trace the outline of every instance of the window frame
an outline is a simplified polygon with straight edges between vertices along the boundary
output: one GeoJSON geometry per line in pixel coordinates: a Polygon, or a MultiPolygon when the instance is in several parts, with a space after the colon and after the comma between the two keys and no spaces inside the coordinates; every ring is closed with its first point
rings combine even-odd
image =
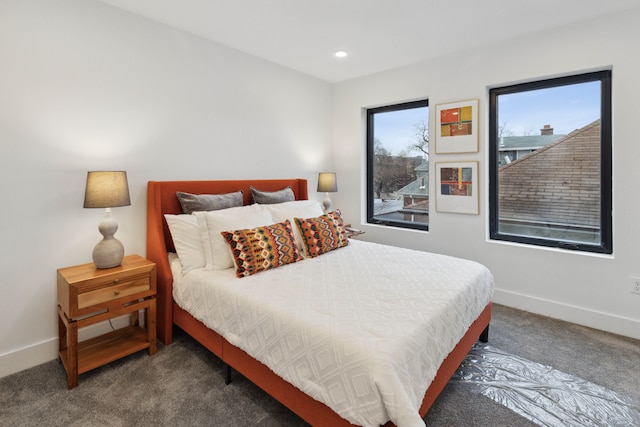
{"type": "Polygon", "coordinates": [[[548,79],[532,81],[501,87],[494,87],[489,90],[489,208],[489,234],[490,240],[513,242],[522,244],[604,254],[613,254],[613,218],[612,205],[613,191],[612,162],[613,153],[612,134],[612,70],[602,70],[592,72],[548,79]],[[600,244],[594,244],[556,239],[548,239],[501,233],[499,231],[499,199],[499,143],[498,139],[499,119],[498,113],[497,98],[502,95],[588,82],[601,81],[600,104],[600,244]]]}
{"type": "MultiPolygon", "coordinates": [[[[366,206],[366,223],[371,224],[425,231],[429,230],[429,224],[391,220],[386,220],[375,218],[374,213],[374,145],[374,114],[381,113],[404,110],[415,108],[429,107],[429,100],[426,98],[418,100],[377,107],[366,109],[366,150],[367,156],[366,163],[367,167],[366,174],[366,193],[367,197],[366,206]]],[[[430,126],[430,111],[425,119],[430,126]]],[[[429,198],[429,207],[431,204],[431,198],[429,198]]]]}

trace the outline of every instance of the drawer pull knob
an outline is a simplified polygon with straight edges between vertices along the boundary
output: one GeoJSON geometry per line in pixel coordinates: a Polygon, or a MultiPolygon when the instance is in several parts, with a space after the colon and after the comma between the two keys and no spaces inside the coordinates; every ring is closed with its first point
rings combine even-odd
{"type": "Polygon", "coordinates": [[[114,283],[116,283],[116,285],[119,281],[120,280],[116,278],[115,280],[114,278],[114,283]]]}
{"type": "Polygon", "coordinates": [[[120,294],[120,291],[114,291],[114,295],[117,296],[121,295],[120,294]]]}

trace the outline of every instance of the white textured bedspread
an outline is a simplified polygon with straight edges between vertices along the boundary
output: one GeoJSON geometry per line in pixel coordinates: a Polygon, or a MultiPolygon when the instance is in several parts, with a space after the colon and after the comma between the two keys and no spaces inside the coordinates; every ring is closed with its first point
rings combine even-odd
{"type": "Polygon", "coordinates": [[[490,300],[493,290],[493,278],[487,268],[475,262],[441,255],[352,240],[349,246],[309,259],[239,279],[235,277],[234,269],[218,271],[194,270],[174,281],[174,299],[186,311],[310,396],[324,403],[344,418],[357,425],[378,426],[390,420],[399,426],[425,426],[418,411],[426,390],[433,379],[439,366],[490,300]]]}

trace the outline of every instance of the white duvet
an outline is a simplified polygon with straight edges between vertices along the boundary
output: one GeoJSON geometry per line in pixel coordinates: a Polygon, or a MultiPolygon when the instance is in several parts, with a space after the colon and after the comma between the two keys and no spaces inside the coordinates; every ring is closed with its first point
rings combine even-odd
{"type": "Polygon", "coordinates": [[[183,309],[313,398],[324,403],[350,422],[364,426],[379,426],[390,420],[399,426],[425,426],[418,411],[426,390],[435,376],[439,366],[490,300],[493,290],[493,279],[487,268],[474,262],[452,257],[352,240],[349,246],[319,256],[240,279],[235,277],[234,269],[216,271],[194,270],[181,277],[176,275],[181,268],[174,268],[174,299],[183,309]]]}

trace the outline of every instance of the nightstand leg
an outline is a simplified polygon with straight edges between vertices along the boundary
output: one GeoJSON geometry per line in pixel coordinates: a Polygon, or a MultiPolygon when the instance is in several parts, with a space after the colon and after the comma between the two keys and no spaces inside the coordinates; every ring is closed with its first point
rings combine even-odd
{"type": "Polygon", "coordinates": [[[145,312],[145,326],[147,327],[149,343],[149,355],[154,355],[157,349],[156,334],[156,301],[155,297],[152,297],[149,303],[149,308],[145,312]]]}
{"type": "Polygon", "coordinates": [[[64,321],[62,317],[63,315],[59,309],[58,318],[59,344],[59,359],[58,357],[59,362],[63,362],[62,359],[64,352],[67,348],[67,328],[64,321]]]}
{"type": "Polygon", "coordinates": [[[68,375],[68,388],[70,389],[76,387],[78,383],[78,359],[77,355],[78,349],[78,325],[76,321],[70,321],[68,325],[67,334],[68,375]]]}

